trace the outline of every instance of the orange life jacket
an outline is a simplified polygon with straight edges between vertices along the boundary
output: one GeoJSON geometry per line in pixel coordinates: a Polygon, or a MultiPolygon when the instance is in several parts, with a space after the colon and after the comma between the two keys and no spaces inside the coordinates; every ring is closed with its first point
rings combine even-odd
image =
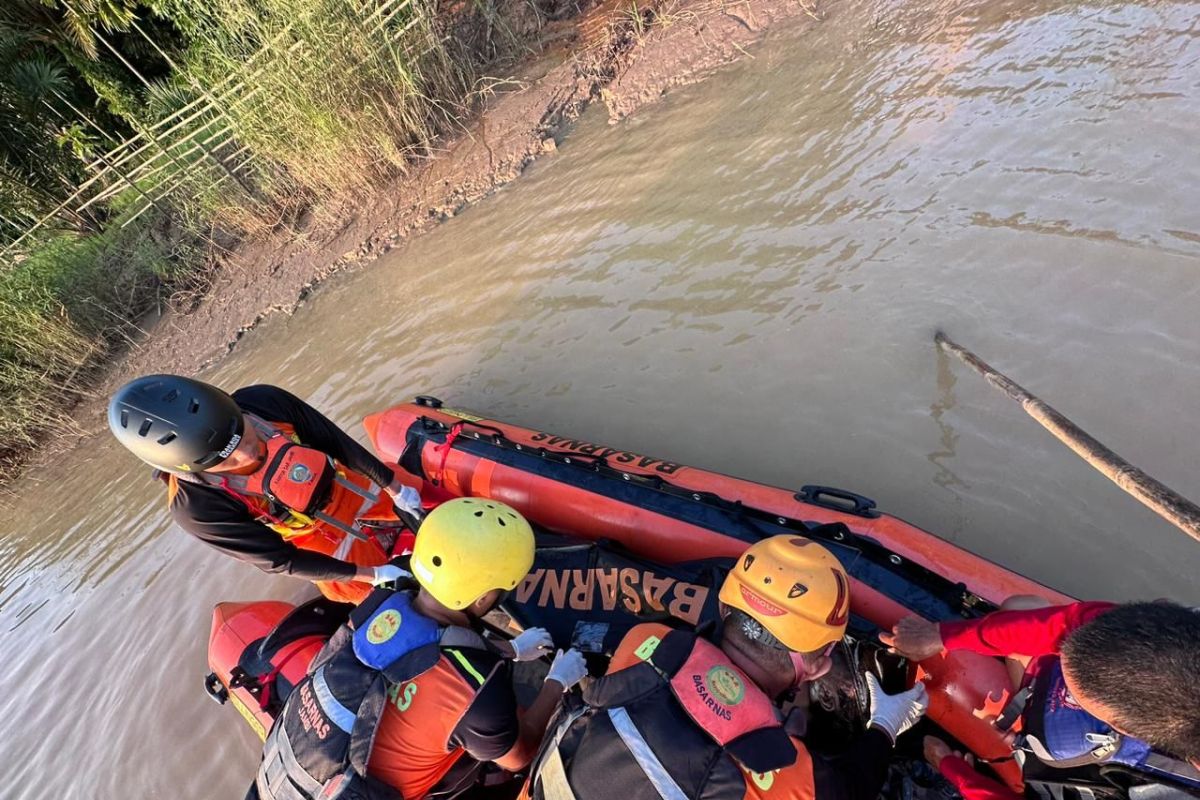
{"type": "MultiPolygon", "coordinates": [[[[267,456],[255,472],[245,475],[226,475],[205,473],[169,474],[168,479],[168,503],[174,500],[181,479],[222,489],[242,503],[258,521],[276,531],[285,540],[302,549],[317,552],[361,566],[377,566],[387,562],[391,544],[371,522],[393,523],[397,520],[390,496],[369,478],[347,468],[323,452],[301,444],[292,424],[265,421],[251,414],[245,414],[267,445],[267,456]]],[[[317,582],[318,587],[327,598],[343,602],[360,602],[372,587],[352,582],[317,582]]]]}

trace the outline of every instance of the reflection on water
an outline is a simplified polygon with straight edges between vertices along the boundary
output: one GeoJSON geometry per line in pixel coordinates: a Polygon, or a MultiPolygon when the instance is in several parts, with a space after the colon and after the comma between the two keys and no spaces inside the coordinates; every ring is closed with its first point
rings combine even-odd
{"type": "Polygon", "coordinates": [[[953,410],[957,403],[954,390],[957,379],[949,354],[937,347],[936,352],[937,365],[936,374],[938,397],[930,406],[930,417],[940,430],[939,449],[929,453],[926,457],[938,468],[932,479],[938,485],[947,489],[958,487],[964,492],[969,492],[971,487],[960,479],[947,464],[955,457],[958,435],[953,426],[944,419],[947,412],[953,410]]]}
{"type": "MultiPolygon", "coordinates": [[[[589,114],[556,155],[519,182],[362,274],[338,279],[290,319],[270,321],[213,375],[228,386],[263,381],[281,383],[349,425],[390,401],[430,392],[512,421],[782,485],[818,482],[859,490],[887,509],[1067,592],[1113,598],[1171,596],[1198,603],[1196,546],[1095,474],[991,388],[935,355],[931,335],[939,326],[1050,401],[1123,455],[1186,495],[1199,496],[1200,323],[1197,319],[1200,242],[1194,133],[1200,126],[1200,3],[928,2],[846,0],[823,25],[797,38],[778,32],[746,62],[618,127],[589,114]]],[[[299,596],[302,583],[258,575],[170,529],[160,486],[101,437],[44,474],[0,523],[0,716],[10,721],[0,753],[11,797],[240,797],[255,764],[254,738],[232,711],[212,706],[200,691],[210,607],[217,600],[299,596]]]]}

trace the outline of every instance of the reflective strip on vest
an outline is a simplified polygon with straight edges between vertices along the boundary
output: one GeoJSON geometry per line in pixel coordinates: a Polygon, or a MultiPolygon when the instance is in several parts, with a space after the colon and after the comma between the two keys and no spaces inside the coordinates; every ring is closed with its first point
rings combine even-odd
{"type": "Polygon", "coordinates": [[[540,767],[540,773],[539,777],[542,800],[577,800],[567,778],[560,750],[556,747],[551,750],[546,759],[540,767]]]}
{"type": "Polygon", "coordinates": [[[352,732],[356,718],[355,714],[338,701],[329,687],[325,678],[325,668],[321,667],[313,674],[312,685],[316,698],[326,716],[339,728],[348,735],[352,732]]]}
{"type": "Polygon", "coordinates": [[[687,796],[674,780],[649,746],[624,708],[619,707],[608,709],[608,715],[615,729],[641,769],[663,800],[688,800],[687,796]]]}

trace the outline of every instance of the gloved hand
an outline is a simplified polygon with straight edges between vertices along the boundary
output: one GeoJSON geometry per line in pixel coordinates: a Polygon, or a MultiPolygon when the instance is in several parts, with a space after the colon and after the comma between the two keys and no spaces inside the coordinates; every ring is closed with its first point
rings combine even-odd
{"type": "Polygon", "coordinates": [[[523,632],[510,641],[514,654],[514,660],[520,662],[536,660],[554,649],[552,638],[545,628],[535,627],[523,632]]]}
{"type": "Polygon", "coordinates": [[[385,564],[373,567],[373,576],[370,581],[371,585],[378,586],[388,583],[393,583],[403,578],[413,578],[411,573],[393,564],[385,564]]]}
{"type": "Polygon", "coordinates": [[[572,648],[566,651],[558,650],[553,661],[546,679],[548,681],[553,680],[562,685],[564,692],[570,689],[588,674],[587,666],[584,657],[578,650],[572,648]]]}
{"type": "Polygon", "coordinates": [[[413,488],[395,481],[386,488],[393,500],[394,505],[401,510],[420,517],[422,513],[421,500],[419,492],[413,488]]]}
{"type": "Polygon", "coordinates": [[[874,727],[888,734],[894,744],[899,735],[905,732],[921,719],[928,707],[928,695],[924,684],[918,681],[914,687],[904,692],[894,695],[888,695],[883,692],[878,680],[873,673],[867,673],[866,678],[870,699],[870,716],[867,727],[874,727]]]}

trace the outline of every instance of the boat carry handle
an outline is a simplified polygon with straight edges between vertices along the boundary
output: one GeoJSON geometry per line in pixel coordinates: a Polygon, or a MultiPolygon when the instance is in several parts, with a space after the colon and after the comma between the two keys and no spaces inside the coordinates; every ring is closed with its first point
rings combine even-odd
{"type": "Polygon", "coordinates": [[[437,397],[429,395],[417,395],[414,401],[418,406],[427,407],[433,409],[439,409],[443,407],[443,402],[437,397]]]}
{"type": "Polygon", "coordinates": [[[209,673],[204,680],[204,689],[209,698],[220,705],[224,705],[228,699],[228,691],[215,673],[209,673]]]}
{"type": "Polygon", "coordinates": [[[797,500],[844,513],[849,513],[868,518],[875,518],[879,516],[879,512],[875,511],[876,504],[874,500],[850,491],[832,487],[816,485],[804,485],[795,496],[797,500]]]}

